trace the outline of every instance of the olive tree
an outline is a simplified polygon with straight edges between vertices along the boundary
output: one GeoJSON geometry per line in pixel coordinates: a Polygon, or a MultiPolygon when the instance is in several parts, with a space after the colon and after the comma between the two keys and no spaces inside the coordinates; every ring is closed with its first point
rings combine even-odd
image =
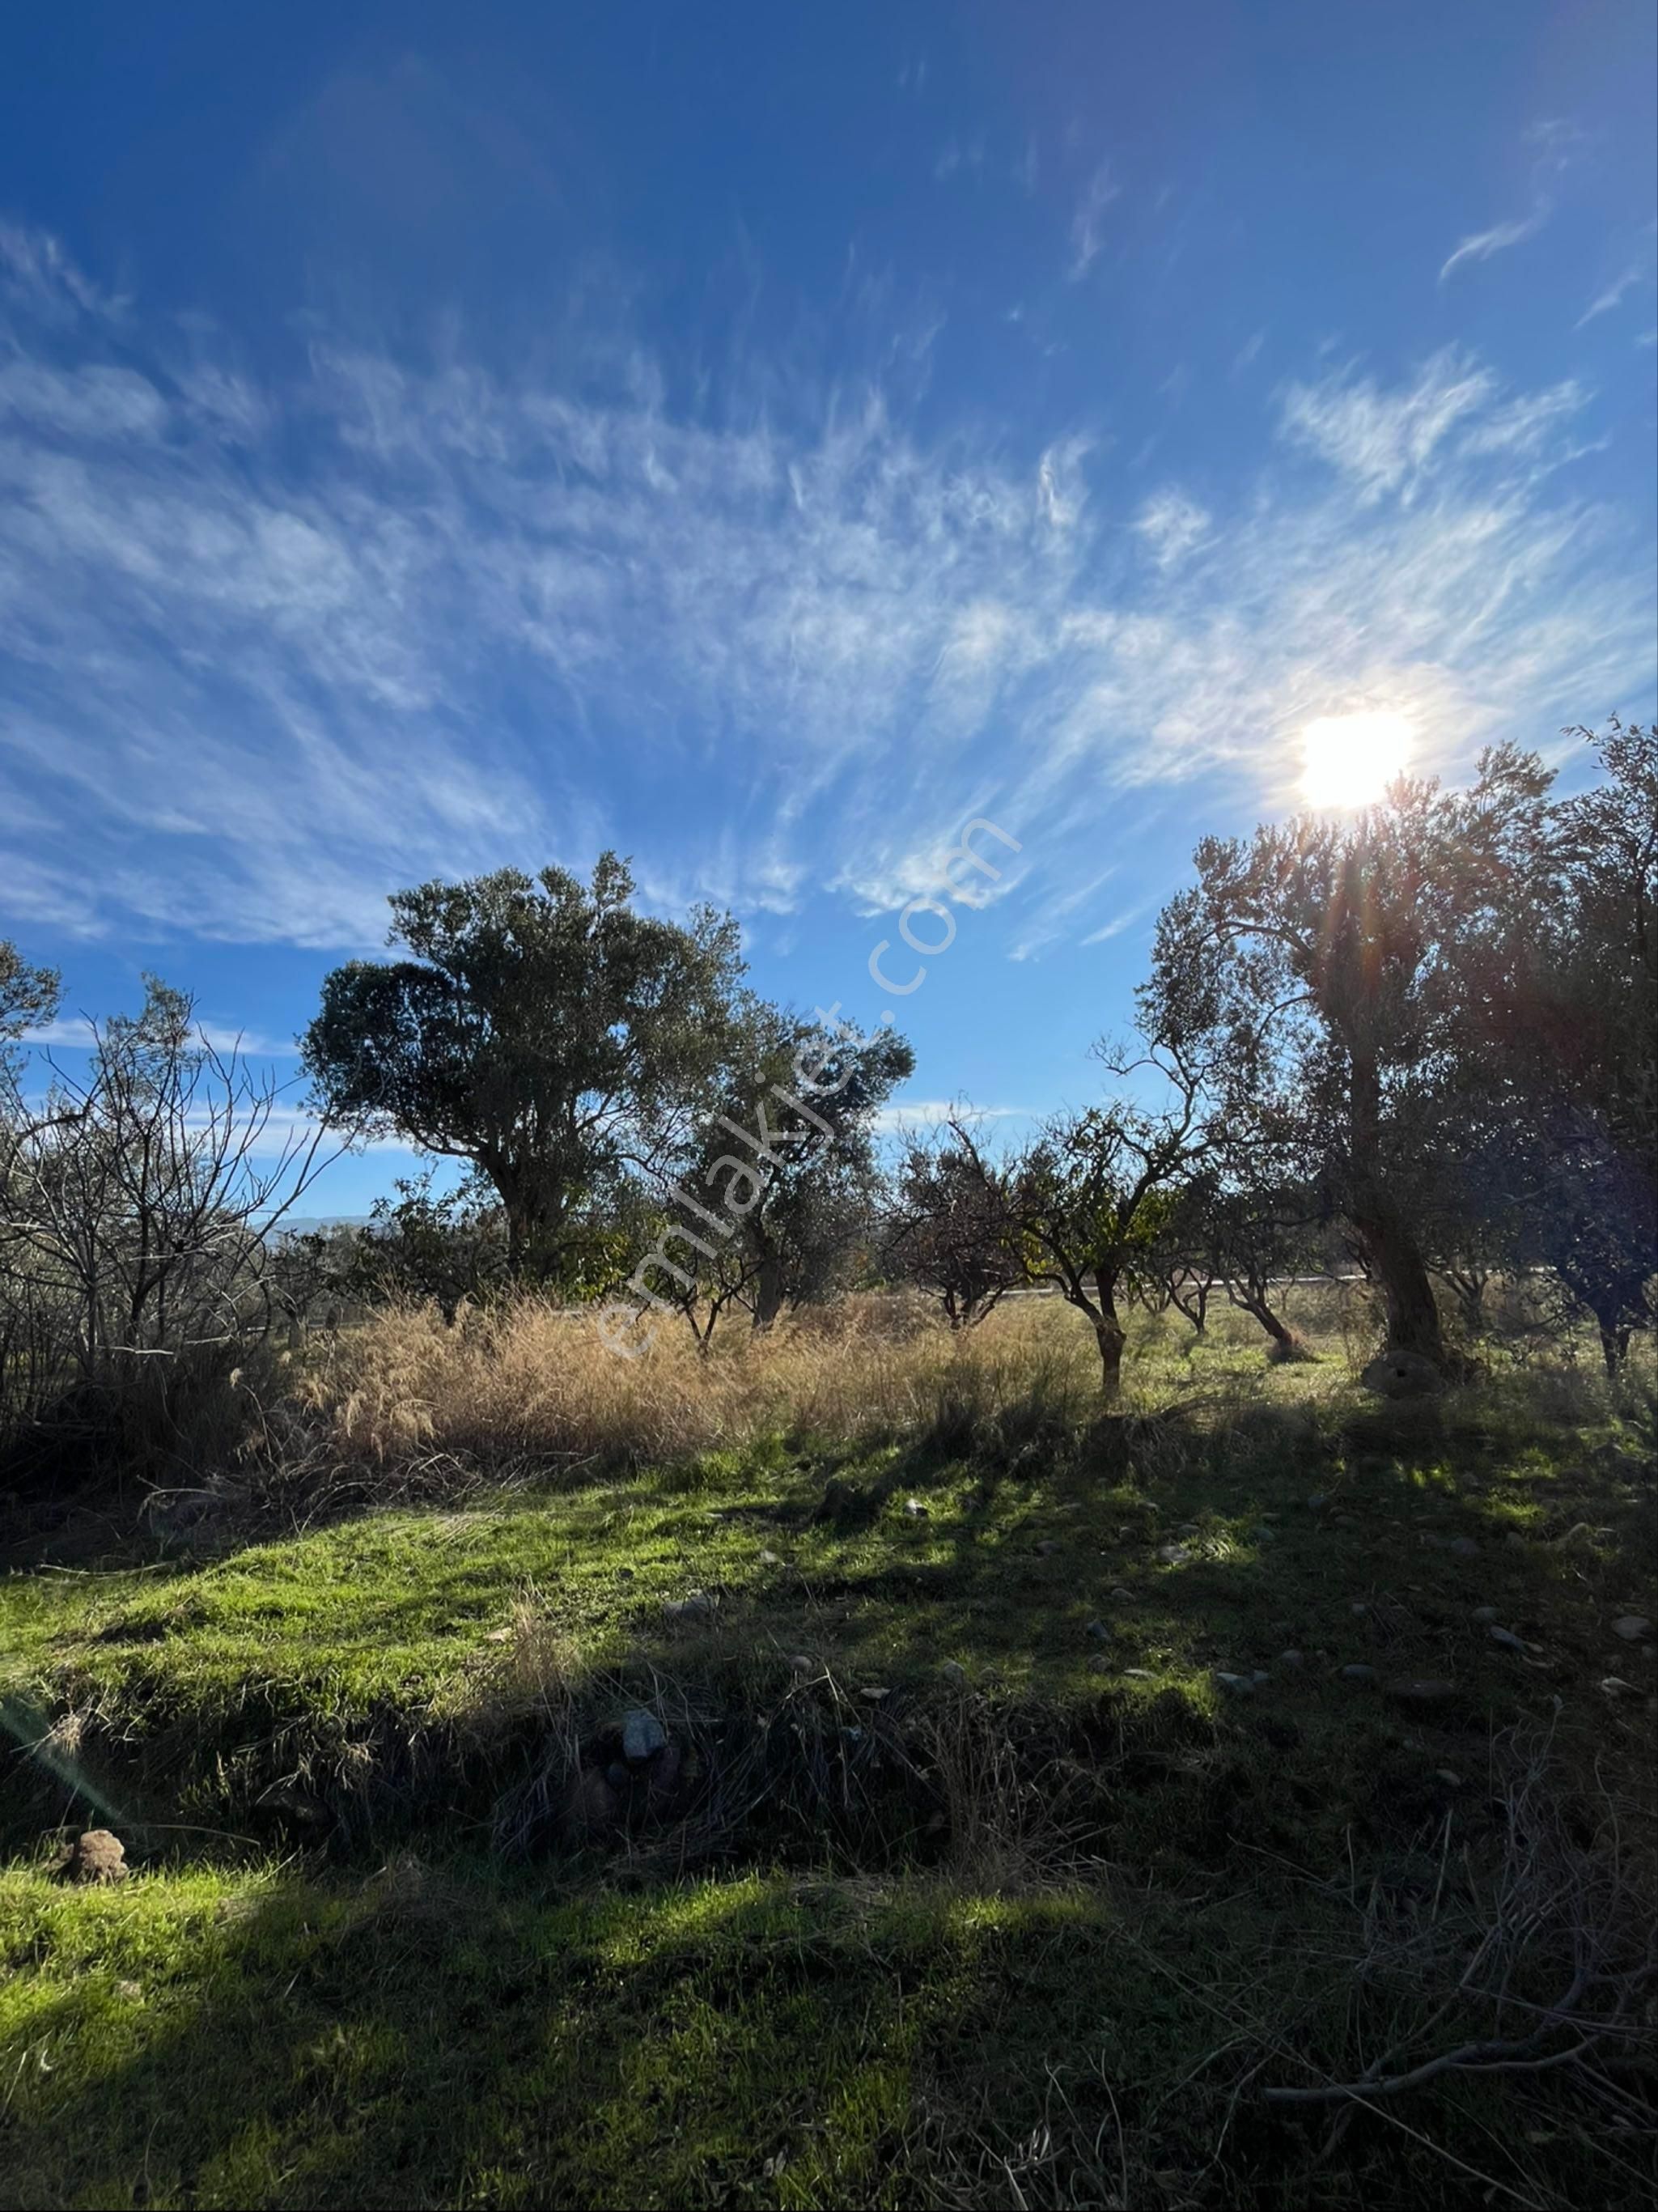
{"type": "Polygon", "coordinates": [[[726,1060],[740,964],[735,922],[704,908],[682,925],[637,912],[627,866],[606,852],[586,883],[555,866],[533,878],[510,868],[452,884],[436,881],[392,896],[390,940],[406,957],[347,963],[325,979],[321,1008],[303,1039],[304,1061],[326,1111],[356,1127],[392,1132],[423,1152],[468,1161],[497,1193],[505,1215],[508,1267],[514,1277],[562,1282],[579,1271],[594,1204],[612,1181],[655,1168],[683,1143],[698,1113],[711,1103],[726,1060]]]}
{"type": "Polygon", "coordinates": [[[1263,1100],[1309,1163],[1323,1207],[1346,1222],[1384,1300],[1388,1347],[1447,1361],[1427,1256],[1471,1200],[1463,1169],[1470,1147],[1468,951],[1492,911],[1531,895],[1547,837],[1549,776],[1533,758],[1503,748],[1487,754],[1469,791],[1447,793],[1430,781],[1399,781],[1382,803],[1351,817],[1302,816],[1258,829],[1250,840],[1206,838],[1195,852],[1198,882],[1164,908],[1142,1006],[1174,1034],[1203,1043],[1215,1113],[1236,1157],[1260,1122],[1263,1100]]]}

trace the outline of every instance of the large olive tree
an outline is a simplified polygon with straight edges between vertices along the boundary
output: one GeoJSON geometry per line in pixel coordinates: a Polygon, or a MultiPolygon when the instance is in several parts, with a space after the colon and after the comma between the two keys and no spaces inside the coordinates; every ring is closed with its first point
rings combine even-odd
{"type": "Polygon", "coordinates": [[[1249,841],[1207,839],[1196,850],[1197,883],[1163,909],[1144,1004],[1151,1018],[1202,1047],[1211,1074],[1212,1107],[1234,1158],[1248,1152],[1251,1130],[1266,1111],[1274,1136],[1310,1163],[1325,1207],[1347,1223],[1385,1301],[1388,1348],[1412,1350],[1442,1365],[1447,1358],[1425,1257],[1473,1203],[1466,1169],[1479,1118],[1497,1110],[1472,1059],[1471,952],[1494,913],[1530,909],[1549,840],[1548,775],[1535,760],[1505,747],[1485,755],[1471,789],[1448,793],[1431,782],[1399,781],[1383,802],[1353,817],[1302,816],[1258,829],[1249,841]]]}
{"type": "Polygon", "coordinates": [[[422,1151],[469,1161],[499,1194],[506,1220],[509,1267],[514,1276],[556,1282],[569,1273],[597,1196],[618,1176],[651,1169],[679,1148],[695,1117],[714,1097],[726,1060],[741,964],[735,922],[702,908],[683,926],[637,912],[628,866],[610,852],[598,860],[589,884],[555,866],[533,878],[510,868],[456,884],[433,882],[392,896],[391,942],[406,955],[391,961],[354,961],[330,973],[302,1050],[320,1103],[342,1121],[398,1134],[422,1151]]]}

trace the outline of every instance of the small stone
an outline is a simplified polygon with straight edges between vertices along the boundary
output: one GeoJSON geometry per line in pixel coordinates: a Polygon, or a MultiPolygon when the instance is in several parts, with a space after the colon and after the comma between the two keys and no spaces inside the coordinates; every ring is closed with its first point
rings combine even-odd
{"type": "Polygon", "coordinates": [[[1038,1541],[1034,1548],[1038,1555],[1046,1557],[1053,1555],[1060,1551],[1061,1547],[1056,1540],[1047,1539],[1038,1541]]]}
{"type": "Polygon", "coordinates": [[[1635,1686],[1615,1675],[1609,1675],[1601,1680],[1600,1686],[1603,1693],[1614,1699],[1627,1696],[1638,1694],[1635,1686]]]}
{"type": "Polygon", "coordinates": [[[1123,1669],[1124,1678],[1143,1680],[1153,1680],[1157,1679],[1155,1674],[1151,1670],[1140,1668],[1130,1668],[1123,1669]]]}
{"type": "Polygon", "coordinates": [[[130,1871],[125,1863],[124,1845],[112,1832],[104,1828],[83,1832],[71,1846],[60,1868],[59,1878],[69,1884],[106,1886],[125,1880],[130,1871]]]}
{"type": "Polygon", "coordinates": [[[486,1632],[483,1640],[489,1643],[500,1644],[510,1642],[514,1635],[513,1628],[509,1625],[486,1632]]]}
{"type": "Polygon", "coordinates": [[[1230,1695],[1249,1696],[1254,1695],[1256,1685],[1252,1676],[1230,1672],[1217,1670],[1212,1676],[1217,1686],[1230,1695]]]}
{"type": "Polygon", "coordinates": [[[1515,1549],[1525,1548],[1527,1542],[1525,1536],[1516,1530],[1509,1530],[1505,1534],[1504,1541],[1508,1547],[1515,1549]]]}
{"type": "Polygon", "coordinates": [[[1637,1642],[1649,1638],[1653,1634],[1652,1623],[1643,1617],[1631,1615],[1619,1618],[1613,1624],[1614,1633],[1623,1640],[1629,1642],[1637,1642]]]}
{"type": "Polygon", "coordinates": [[[1391,1400],[1406,1400],[1438,1395],[1444,1388],[1444,1378],[1434,1363],[1421,1354],[1406,1348],[1385,1352],[1371,1361],[1363,1371],[1360,1382],[1368,1391],[1391,1400]]]}
{"type": "Polygon", "coordinates": [[[1488,1638],[1501,1647],[1523,1654],[1528,1648],[1524,1641],[1511,1631],[1498,1626],[1491,1626],[1488,1630],[1488,1638]]]}
{"type": "Polygon", "coordinates": [[[1479,1551],[1479,1547],[1476,1540],[1465,1534],[1451,1540],[1448,1548],[1452,1554],[1459,1557],[1468,1558],[1477,1556],[1479,1551]]]}
{"type": "Polygon", "coordinates": [[[930,1509],[915,1497],[910,1497],[906,1500],[903,1509],[904,1514],[909,1517],[930,1517],[930,1509]]]}
{"type": "Polygon", "coordinates": [[[809,1655],[796,1654],[791,1656],[788,1662],[792,1670],[797,1676],[813,1676],[817,1671],[817,1662],[809,1655]]]}
{"type": "Polygon", "coordinates": [[[1090,1655],[1087,1664],[1090,1671],[1104,1674],[1110,1671],[1113,1664],[1110,1656],[1103,1652],[1097,1652],[1090,1655]]]}
{"type": "Polygon", "coordinates": [[[663,1610],[667,1620],[693,1621],[708,1619],[714,1612],[713,1600],[703,1592],[695,1592],[682,1599],[665,1601],[663,1610]]]}
{"type": "Polygon", "coordinates": [[[566,1793],[562,1810],[565,1826],[578,1837],[593,1838],[612,1831],[620,1824],[621,1807],[618,1793],[604,1775],[593,1769],[583,1769],[576,1775],[566,1793]]]}
{"type": "Polygon", "coordinates": [[[1133,1601],[1133,1593],[1125,1587],[1118,1586],[1109,1591],[1108,1597],[1112,1602],[1125,1603],[1133,1601]]]}
{"type": "Polygon", "coordinates": [[[1186,1545],[1176,1542],[1169,1542],[1158,1547],[1157,1556],[1163,1563],[1176,1565],[1187,1563],[1192,1556],[1186,1545]]]}
{"type": "Polygon", "coordinates": [[[1256,1526],[1251,1532],[1252,1537],[1257,1543],[1268,1544],[1278,1541],[1278,1531],[1265,1523],[1256,1526]]]}
{"type": "Polygon", "coordinates": [[[1257,1688],[1271,1682],[1272,1677],[1269,1671],[1263,1669],[1256,1669],[1252,1672],[1251,1680],[1257,1688]]]}
{"type": "Polygon", "coordinates": [[[946,1660],[941,1662],[938,1670],[941,1680],[950,1686],[958,1687],[965,1685],[968,1680],[967,1670],[961,1663],[953,1660],[946,1660]]]}
{"type": "Polygon", "coordinates": [[[1357,1601],[1351,1603],[1350,1609],[1355,1615],[1365,1615],[1370,1612],[1369,1601],[1357,1601]]]}
{"type": "Polygon", "coordinates": [[[1473,1608],[1472,1617],[1476,1623],[1487,1624],[1496,1621],[1497,1618],[1497,1608],[1491,1605],[1483,1605],[1473,1608]]]}
{"type": "Polygon", "coordinates": [[[1343,1666],[1339,1671],[1341,1678],[1346,1680],[1361,1684],[1372,1684],[1376,1679],[1376,1668],[1360,1662],[1343,1666]]]}
{"type": "Polygon", "coordinates": [[[1424,1678],[1399,1678],[1386,1684],[1386,1694],[1397,1701],[1415,1705],[1442,1704],[1455,1695],[1455,1685],[1446,1681],[1424,1678]]]}
{"type": "Polygon", "coordinates": [[[762,1549],[759,1554],[759,1564],[768,1566],[776,1566],[783,1564],[780,1556],[768,1549],[762,1549]]]}
{"type": "Polygon", "coordinates": [[[667,1741],[666,1731],[655,1714],[644,1708],[635,1708],[626,1715],[623,1730],[623,1752],[624,1759],[631,1765],[642,1765],[662,1749],[667,1741]]]}
{"type": "Polygon", "coordinates": [[[1450,1788],[1459,1788],[1462,1786],[1462,1778],[1453,1770],[1447,1768],[1436,1769],[1436,1778],[1450,1788]]]}
{"type": "Polygon", "coordinates": [[[1090,1638],[1096,1641],[1107,1641],[1110,1639],[1112,1632],[1108,1626],[1102,1620],[1096,1619],[1087,1623],[1084,1632],[1090,1638]]]}
{"type": "Polygon", "coordinates": [[[1278,1654],[1277,1664],[1294,1670],[1301,1668],[1304,1663],[1303,1653],[1299,1650],[1289,1649],[1278,1654]]]}
{"type": "Polygon", "coordinates": [[[862,1700],[875,1705],[884,1702],[891,1694],[890,1687],[871,1686],[861,1688],[858,1694],[862,1700]]]}

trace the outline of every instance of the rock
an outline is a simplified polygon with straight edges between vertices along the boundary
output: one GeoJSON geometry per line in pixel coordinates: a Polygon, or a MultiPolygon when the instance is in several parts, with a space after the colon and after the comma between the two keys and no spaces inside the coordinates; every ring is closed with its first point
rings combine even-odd
{"type": "Polygon", "coordinates": [[[1308,1508],[1314,1510],[1321,1510],[1327,1501],[1327,1493],[1320,1492],[1309,1494],[1305,1501],[1308,1508]]]}
{"type": "Polygon", "coordinates": [[[107,1886],[125,1880],[130,1871],[125,1863],[124,1845],[112,1832],[100,1828],[82,1832],[70,1847],[59,1869],[59,1880],[77,1886],[107,1886]]]}
{"type": "Polygon", "coordinates": [[[1385,1694],[1396,1701],[1413,1705],[1441,1705],[1456,1694],[1455,1686],[1450,1682],[1426,1678],[1398,1678],[1385,1685],[1385,1694]]]}
{"type": "Polygon", "coordinates": [[[1478,1556],[1480,1548],[1476,1540],[1466,1535],[1461,1535],[1452,1540],[1447,1548],[1455,1556],[1467,1558],[1478,1556]]]}
{"type": "Polygon", "coordinates": [[[331,1826],[332,1818],[325,1802],[292,1780],[272,1784],[255,1801],[260,1809],[273,1813],[280,1819],[313,1827],[331,1826]]]}
{"type": "Polygon", "coordinates": [[[860,1688],[858,1694],[863,1701],[876,1705],[884,1702],[891,1695],[890,1687],[870,1686],[860,1688]]]}
{"type": "Polygon", "coordinates": [[[612,1832],[620,1826],[621,1807],[619,1796],[604,1775],[593,1769],[581,1769],[573,1779],[565,1795],[562,1808],[563,1826],[579,1839],[592,1839],[612,1832]]]}
{"type": "Polygon", "coordinates": [[[1354,1615],[1363,1616],[1370,1612],[1369,1601],[1356,1601],[1351,1603],[1350,1609],[1354,1615]]]}
{"type": "Polygon", "coordinates": [[[910,1497],[906,1501],[902,1510],[908,1517],[930,1517],[930,1509],[923,1503],[914,1497],[910,1497]]]}
{"type": "Polygon", "coordinates": [[[1169,1542],[1158,1547],[1157,1556],[1159,1560],[1166,1564],[1175,1565],[1187,1563],[1192,1556],[1187,1546],[1178,1542],[1169,1542]]]}
{"type": "Polygon", "coordinates": [[[817,1671],[817,1662],[809,1655],[797,1654],[790,1656],[789,1664],[792,1670],[796,1675],[804,1677],[814,1675],[817,1671]]]}
{"type": "Polygon", "coordinates": [[[1217,1686],[1229,1694],[1237,1696],[1251,1696],[1254,1694],[1256,1685],[1253,1676],[1230,1672],[1217,1670],[1212,1678],[1217,1686]]]}
{"type": "Polygon", "coordinates": [[[1126,1588],[1119,1586],[1110,1590],[1108,1596],[1111,1601],[1123,1603],[1133,1602],[1133,1593],[1126,1588]]]}
{"type": "Polygon", "coordinates": [[[1102,1642],[1109,1640],[1112,1632],[1104,1622],[1096,1619],[1090,1621],[1086,1626],[1084,1632],[1090,1638],[1102,1642]]]}
{"type": "Polygon", "coordinates": [[[1488,1638],[1502,1647],[1524,1655],[1528,1648],[1523,1640],[1512,1632],[1500,1626],[1492,1626],[1488,1628],[1488,1638]]]}
{"type": "Polygon", "coordinates": [[[1060,1551],[1061,1547],[1057,1540],[1051,1539],[1046,1539],[1038,1541],[1035,1547],[1035,1553],[1044,1557],[1052,1556],[1060,1551]]]}
{"type": "Polygon", "coordinates": [[[1462,1778],[1453,1770],[1447,1768],[1436,1770],[1436,1778],[1450,1788],[1459,1788],[1462,1786],[1462,1778]]]}
{"type": "Polygon", "coordinates": [[[1600,1686],[1604,1694],[1615,1699],[1624,1697],[1638,1694],[1635,1686],[1615,1675],[1610,1675],[1601,1680],[1600,1686]]]}
{"type": "Polygon", "coordinates": [[[1412,1400],[1438,1395],[1445,1389],[1443,1376],[1431,1360],[1412,1350],[1386,1352],[1368,1364],[1360,1378],[1363,1387],[1374,1394],[1390,1400],[1412,1400]]]}
{"type": "Polygon", "coordinates": [[[630,1765],[642,1765],[664,1748],[667,1741],[666,1731],[655,1714],[645,1708],[635,1708],[629,1711],[624,1720],[623,1732],[623,1756],[630,1765]]]}
{"type": "Polygon", "coordinates": [[[1299,1650],[1289,1649],[1278,1654],[1277,1663],[1280,1666],[1294,1670],[1301,1668],[1304,1663],[1303,1653],[1299,1650]]]}
{"type": "Polygon", "coordinates": [[[1152,1670],[1141,1668],[1129,1668],[1122,1670],[1125,1678],[1143,1680],[1153,1680],[1157,1679],[1152,1670]]]}
{"type": "Polygon", "coordinates": [[[1375,1668],[1361,1663],[1344,1665],[1339,1670],[1341,1679],[1358,1684],[1372,1684],[1377,1679],[1375,1668]]]}
{"type": "Polygon", "coordinates": [[[1089,1656],[1088,1665],[1090,1671],[1104,1674],[1110,1671],[1114,1662],[1108,1653],[1097,1652],[1089,1656]]]}
{"type": "Polygon", "coordinates": [[[1519,1549],[1527,1547],[1527,1538],[1519,1531],[1511,1529],[1506,1533],[1504,1539],[1505,1545],[1511,1549],[1519,1549]]]}
{"type": "Polygon", "coordinates": [[[941,1662],[938,1670],[941,1680],[951,1686],[958,1687],[965,1686],[968,1680],[967,1670],[961,1663],[953,1660],[946,1660],[941,1662]]]}
{"type": "Polygon", "coordinates": [[[1252,1672],[1252,1681],[1257,1688],[1271,1682],[1272,1677],[1268,1670],[1256,1669],[1252,1672]]]}
{"type": "Polygon", "coordinates": [[[1250,1532],[1254,1541],[1262,1544],[1270,1544],[1278,1541],[1278,1532],[1269,1525],[1262,1523],[1257,1526],[1250,1532]]]}
{"type": "Polygon", "coordinates": [[[665,1601],[663,1609],[665,1619],[675,1621],[696,1621],[709,1619],[714,1610],[713,1600],[704,1592],[694,1592],[683,1599],[665,1601]]]}
{"type": "Polygon", "coordinates": [[[1643,1617],[1631,1615],[1619,1618],[1613,1624],[1614,1633],[1626,1642],[1638,1642],[1649,1638],[1653,1633],[1652,1623],[1643,1617]]]}
{"type": "Polygon", "coordinates": [[[670,1740],[650,1767],[647,1778],[649,1798],[659,1804],[662,1799],[672,1796],[679,1787],[683,1761],[679,1746],[670,1740]]]}
{"type": "Polygon", "coordinates": [[[514,1633],[513,1626],[509,1625],[486,1632],[483,1640],[492,1644],[505,1644],[511,1641],[514,1633]]]}
{"type": "Polygon", "coordinates": [[[1497,1618],[1497,1608],[1491,1605],[1483,1605],[1473,1608],[1472,1617],[1476,1623],[1487,1624],[1496,1621],[1497,1618]]]}
{"type": "Polygon", "coordinates": [[[768,1549],[762,1549],[759,1554],[759,1564],[768,1566],[776,1566],[784,1564],[780,1555],[768,1549]]]}

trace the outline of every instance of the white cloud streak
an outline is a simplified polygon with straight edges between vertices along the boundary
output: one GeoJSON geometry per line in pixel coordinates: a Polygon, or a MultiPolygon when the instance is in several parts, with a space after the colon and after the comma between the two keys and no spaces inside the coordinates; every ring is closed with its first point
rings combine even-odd
{"type": "Polygon", "coordinates": [[[987,814],[1025,846],[990,893],[1014,912],[1100,867],[1124,793],[1227,770],[1269,799],[1300,720],[1380,696],[1414,714],[1433,758],[1505,729],[1536,739],[1645,685],[1652,664],[1650,595],[1615,519],[1561,488],[1591,398],[1575,385],[1515,392],[1480,362],[1444,353],[1398,382],[1340,370],[1287,387],[1254,481],[1208,514],[1172,486],[1150,501],[1084,428],[1026,457],[969,434],[923,444],[874,387],[812,404],[693,416],[666,406],[652,363],[629,356],[579,391],[550,374],[492,374],[461,349],[425,365],[318,334],[302,374],[276,385],[198,348],[178,374],[167,343],[37,246],[11,290],[0,467],[0,923],[364,947],[381,941],[386,890],[434,875],[586,859],[604,842],[633,852],[650,896],[786,913],[824,888],[878,908],[908,898],[969,813],[987,814]]]}
{"type": "Polygon", "coordinates": [[[1121,188],[1114,181],[1108,163],[1102,163],[1093,173],[1081,195],[1073,215],[1070,232],[1071,257],[1066,271],[1068,282],[1080,282],[1101,252],[1103,242],[1103,220],[1106,210],[1121,194],[1121,188]]]}
{"type": "Polygon", "coordinates": [[[1466,262],[1486,260],[1497,252],[1528,240],[1540,230],[1551,213],[1546,204],[1537,207],[1529,216],[1502,223],[1461,240],[1439,270],[1438,282],[1442,286],[1455,269],[1466,262]]]}

